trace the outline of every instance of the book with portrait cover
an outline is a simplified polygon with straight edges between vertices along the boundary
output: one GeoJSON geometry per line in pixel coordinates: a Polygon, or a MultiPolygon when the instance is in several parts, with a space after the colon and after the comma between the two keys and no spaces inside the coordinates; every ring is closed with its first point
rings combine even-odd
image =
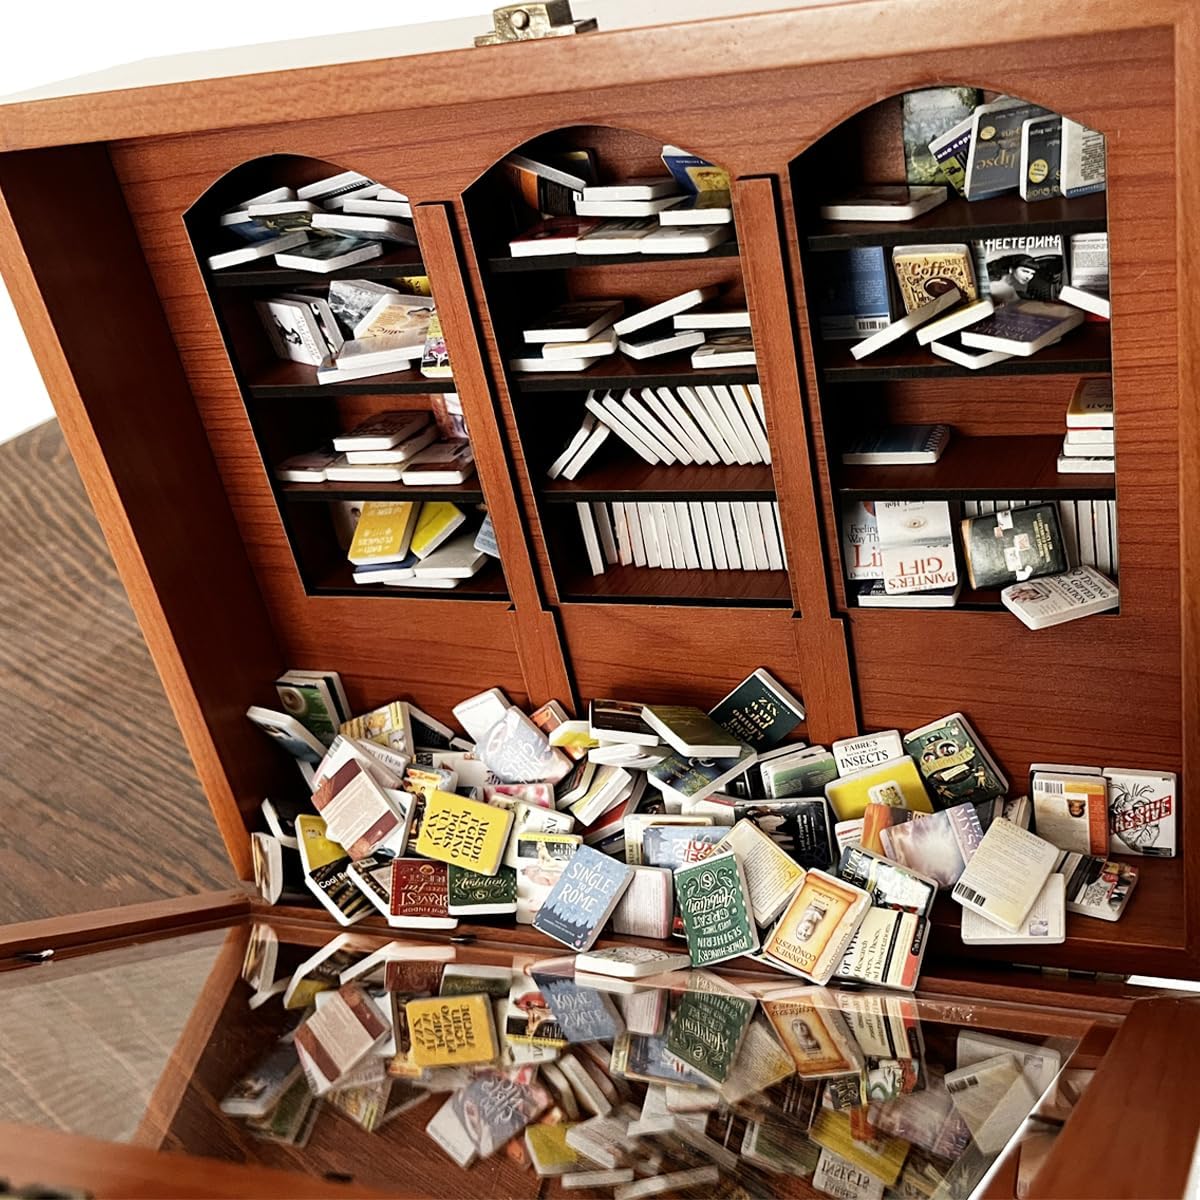
{"type": "Polygon", "coordinates": [[[780,1000],[763,999],[763,1009],[784,1047],[793,1059],[797,1075],[805,1079],[829,1078],[860,1072],[864,1061],[862,1051],[851,1034],[844,1017],[824,991],[814,987],[780,1000]]]}
{"type": "Polygon", "coordinates": [[[763,954],[768,959],[823,986],[832,977],[871,902],[870,895],[862,889],[816,869],[809,871],[764,944],[763,954]]]}

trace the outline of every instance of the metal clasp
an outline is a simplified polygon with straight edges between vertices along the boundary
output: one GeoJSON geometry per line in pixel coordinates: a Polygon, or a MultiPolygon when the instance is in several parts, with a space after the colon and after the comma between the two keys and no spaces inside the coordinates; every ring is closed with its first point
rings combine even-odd
{"type": "Polygon", "coordinates": [[[493,29],[488,33],[475,37],[475,46],[481,46],[572,35],[597,30],[596,18],[573,19],[569,0],[545,0],[545,2],[510,5],[493,10],[493,29]]]}

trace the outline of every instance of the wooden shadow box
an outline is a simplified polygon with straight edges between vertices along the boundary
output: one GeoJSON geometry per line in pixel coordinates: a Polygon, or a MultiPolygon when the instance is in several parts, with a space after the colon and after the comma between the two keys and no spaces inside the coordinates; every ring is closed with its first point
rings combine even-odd
{"type": "MultiPolygon", "coordinates": [[[[1075,4],[1054,0],[970,12],[946,1],[742,5],[710,0],[673,25],[615,3],[595,34],[470,49],[473,21],[187,58],[73,82],[0,105],[0,264],[240,879],[251,878],[249,839],[263,796],[296,792],[295,770],[243,717],[248,704],[274,704],[273,680],[288,667],[337,669],[357,711],[404,695],[444,720],[464,696],[497,685],[519,706],[621,694],[710,705],[759,665],[805,698],[812,742],[966,713],[1014,781],[1035,761],[1096,761],[1179,772],[1185,798],[1197,755],[1197,623],[1190,597],[1200,566],[1190,519],[1197,476],[1200,321],[1188,287],[1200,250],[1196,216],[1200,17],[1184,0],[1075,4]],[[419,245],[341,274],[382,280],[427,275],[453,360],[453,384],[409,372],[330,388],[311,370],[270,356],[252,301],[315,280],[270,266],[209,272],[219,213],[255,193],[353,169],[409,196],[419,245]],[[1114,316],[1038,357],[971,373],[909,348],[857,361],[817,332],[817,282],[829,256],[856,246],[1108,231],[1114,316]],[[1037,633],[1025,629],[983,591],[947,611],[855,607],[838,534],[841,504],[873,494],[972,502],[1018,498],[1109,502],[1120,529],[1120,611],[1037,633]],[[379,410],[427,408],[451,387],[460,398],[476,454],[477,476],[443,495],[490,512],[503,563],[445,598],[354,585],[339,547],[335,507],[392,494],[386,487],[279,484],[272,465],[379,410]],[[1107,134],[1108,192],[1067,202],[952,201],[912,223],[871,227],[819,220],[817,199],[856,184],[903,179],[900,94],[950,82],[1031,99],[1107,134]],[[506,245],[515,231],[498,166],[507,154],[594,147],[605,172],[618,179],[652,172],[668,142],[722,165],[731,175],[737,239],[703,256],[513,259],[506,245]],[[704,282],[750,308],[758,366],[705,377],[682,358],[640,363],[612,359],[579,376],[513,372],[520,317],[569,296],[653,302],[704,282]],[[695,385],[758,382],[764,396],[771,465],[717,471],[677,466],[643,470],[615,455],[573,484],[544,476],[591,389],[695,385]],[[574,503],[638,499],[777,501],[787,570],[744,573],[616,568],[597,578],[587,571],[574,503]],[[1052,465],[1064,407],[1079,377],[1111,374],[1119,420],[1115,476],[1058,476],[1052,465]],[[930,474],[840,467],[842,433],[878,415],[953,425],[953,446],[930,474]]],[[[1131,908],[1116,925],[1071,917],[1065,944],[1022,955],[1034,968],[1200,978],[1200,830],[1183,803],[1178,858],[1146,859],[1131,908]]],[[[966,952],[948,905],[925,961],[929,988],[957,977],[1000,995],[1042,977],[1014,970],[1003,950],[966,952]]],[[[96,916],[94,920],[4,931],[0,949],[140,937],[163,921],[204,921],[203,904],[96,916]]]]}

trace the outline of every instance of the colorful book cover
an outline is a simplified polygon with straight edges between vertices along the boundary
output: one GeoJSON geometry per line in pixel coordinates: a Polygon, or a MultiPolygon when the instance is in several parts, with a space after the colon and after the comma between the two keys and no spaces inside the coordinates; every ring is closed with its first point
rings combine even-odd
{"type": "Polygon", "coordinates": [[[456,505],[448,501],[428,501],[421,505],[409,548],[420,559],[426,558],[466,521],[466,515],[456,505]]]}
{"type": "Polygon", "coordinates": [[[880,246],[870,246],[818,254],[815,305],[819,315],[820,334],[823,340],[860,340],[887,327],[895,317],[890,290],[885,250],[880,246]]]}
{"type": "Polygon", "coordinates": [[[881,831],[879,836],[885,856],[934,880],[943,888],[953,888],[984,837],[976,808],[968,802],[881,831]]]}
{"type": "Polygon", "coordinates": [[[906,181],[911,184],[927,185],[951,182],[929,149],[929,144],[972,115],[981,100],[980,90],[968,87],[936,87],[905,92],[902,97],[902,126],[905,157],[906,181]]]}
{"type": "Polygon", "coordinates": [[[452,373],[445,337],[441,327],[440,317],[435,311],[430,315],[420,367],[421,374],[427,378],[444,378],[451,377],[452,373]]]}
{"type": "Polygon", "coordinates": [[[1176,852],[1176,826],[1177,784],[1175,774],[1107,767],[1103,772],[1109,786],[1110,853],[1137,854],[1154,857],[1173,857],[1176,852]]]}
{"type": "Polygon", "coordinates": [[[410,755],[413,751],[412,727],[407,703],[403,701],[394,701],[367,713],[353,718],[340,726],[340,732],[344,737],[371,742],[391,749],[402,755],[410,755]]]}
{"type": "Polygon", "coordinates": [[[796,1067],[796,1074],[804,1079],[827,1078],[858,1073],[863,1065],[863,1057],[848,1029],[845,1019],[819,989],[809,989],[803,997],[763,1001],[763,1009],[796,1067]]]}
{"type": "Polygon", "coordinates": [[[581,986],[571,978],[535,972],[533,978],[568,1043],[610,1042],[626,1030],[625,1024],[611,995],[595,988],[581,986]]]}
{"type": "Polygon", "coordinates": [[[912,759],[905,755],[858,770],[828,784],[825,789],[826,797],[838,820],[843,821],[865,817],[867,805],[873,803],[908,809],[915,812],[930,813],[933,808],[916,766],[912,759]]]}
{"type": "Polygon", "coordinates": [[[501,718],[477,741],[476,754],[499,780],[508,783],[558,782],[571,771],[571,762],[567,756],[550,745],[549,738],[519,709],[511,705],[501,718]]]}
{"type": "Polygon", "coordinates": [[[943,806],[951,806],[965,801],[980,802],[994,799],[1007,793],[1008,782],[979,740],[973,729],[961,714],[952,714],[944,719],[907,735],[904,740],[904,749],[914,760],[927,786],[943,806]]]}
{"type": "Polygon", "coordinates": [[[740,802],[734,807],[736,820],[750,819],[777,843],[789,857],[802,867],[826,869],[833,862],[835,846],[828,804],[821,796],[786,799],[740,802]]]}
{"type": "Polygon", "coordinates": [[[1066,855],[1058,869],[1066,878],[1066,908],[1068,912],[1114,921],[1121,917],[1139,877],[1139,867],[1097,855],[1066,855]]]}
{"type": "Polygon", "coordinates": [[[575,950],[582,951],[591,947],[628,884],[632,871],[628,866],[585,845],[580,845],[539,909],[532,923],[536,929],[575,950]]]}
{"type": "Polygon", "coordinates": [[[756,752],[748,746],[743,746],[742,754],[736,759],[713,759],[691,758],[676,754],[669,755],[649,769],[647,773],[650,783],[659,790],[680,801],[698,801],[716,792],[726,783],[742,774],[757,758],[756,752]]]}
{"type": "Polygon", "coordinates": [[[1022,188],[1023,198],[1028,202],[1052,198],[1061,194],[1062,117],[1056,115],[1040,118],[1033,118],[1026,122],[1023,134],[1024,144],[1022,158],[1023,177],[1022,188]]]}
{"type": "Polygon", "coordinates": [[[645,829],[642,842],[642,860],[647,865],[674,869],[680,866],[701,861],[713,854],[713,848],[722,838],[727,830],[718,826],[662,825],[651,825],[645,829]]]}
{"type": "Polygon", "coordinates": [[[667,1050],[710,1080],[719,1085],[727,1079],[757,1007],[755,1000],[729,994],[688,989],[680,998],[667,1030],[667,1050]]]}
{"type": "Polygon", "coordinates": [[[414,501],[367,501],[362,504],[361,515],[356,526],[348,555],[351,562],[359,565],[403,559],[408,552],[413,531],[413,517],[414,501]]]}
{"type": "Polygon", "coordinates": [[[415,919],[445,919],[449,916],[447,908],[447,869],[445,863],[415,859],[395,859],[392,865],[390,908],[391,917],[415,919]]]}
{"type": "Polygon", "coordinates": [[[978,298],[975,274],[970,247],[964,243],[930,246],[926,245],[898,246],[893,249],[892,262],[905,312],[910,313],[939,298],[952,288],[957,288],[967,302],[978,298]]]}
{"type": "Polygon", "coordinates": [[[1109,842],[1107,781],[1101,776],[1035,771],[1032,777],[1031,788],[1034,828],[1038,836],[1062,850],[1095,855],[1107,855],[1109,842]]]}
{"type": "Polygon", "coordinates": [[[766,956],[823,985],[832,974],[871,902],[869,896],[859,888],[816,870],[808,872],[803,882],[763,945],[766,956]]]}
{"type": "Polygon", "coordinates": [[[475,1147],[479,1159],[488,1158],[499,1150],[550,1106],[551,1098],[546,1089],[536,1082],[523,1077],[523,1073],[486,1070],[478,1073],[453,1096],[454,1111],[475,1147]]]}
{"type": "Polygon", "coordinates": [[[515,913],[517,902],[516,870],[508,866],[501,866],[495,875],[485,875],[457,865],[448,865],[447,887],[448,912],[453,916],[477,914],[515,913]]]}
{"type": "Polygon", "coordinates": [[[493,875],[498,872],[513,819],[512,812],[500,809],[450,793],[435,791],[427,796],[419,834],[415,848],[420,855],[446,863],[461,866],[485,875],[493,875]]]}
{"type": "Polygon", "coordinates": [[[875,906],[909,910],[928,916],[931,912],[938,890],[937,882],[883,856],[857,846],[850,846],[843,849],[836,872],[840,878],[869,893],[875,906]]]}
{"type": "Polygon", "coordinates": [[[489,1063],[495,1060],[498,1052],[489,997],[481,995],[425,998],[408,1001],[405,1008],[414,1061],[418,1067],[454,1066],[489,1063]]]}
{"type": "Polygon", "coordinates": [[[682,867],[675,871],[676,898],[694,967],[706,966],[752,952],[758,948],[759,940],[752,916],[744,876],[735,856],[728,853],[708,858],[697,864],[682,867]]]}
{"type": "Polygon", "coordinates": [[[759,668],[710,710],[709,716],[720,726],[758,754],[779,746],[805,719],[805,710],[801,700],[790,692],[764,668],[759,668]]]}
{"type": "Polygon", "coordinates": [[[515,1044],[563,1048],[568,1044],[565,1034],[559,1025],[549,1004],[536,982],[524,977],[519,977],[513,983],[505,1009],[504,1033],[507,1040],[515,1044]]]}
{"type": "Polygon", "coordinates": [[[1045,108],[1035,104],[1007,101],[978,106],[973,117],[972,141],[967,171],[967,198],[972,201],[988,198],[1017,188],[1020,174],[1021,127],[1027,119],[1051,115],[1045,108]]]}

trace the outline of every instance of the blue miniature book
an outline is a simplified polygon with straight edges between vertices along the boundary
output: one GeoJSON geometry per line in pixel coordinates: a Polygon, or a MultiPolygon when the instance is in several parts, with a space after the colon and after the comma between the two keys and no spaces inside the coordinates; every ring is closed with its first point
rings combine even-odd
{"type": "Polygon", "coordinates": [[[540,908],[533,922],[535,928],[578,952],[588,950],[595,941],[632,877],[632,871],[627,865],[582,844],[569,861],[540,908]]]}
{"type": "Polygon", "coordinates": [[[534,971],[533,978],[569,1044],[612,1040],[625,1031],[626,1026],[611,996],[597,989],[580,985],[572,978],[545,974],[534,971]]]}

